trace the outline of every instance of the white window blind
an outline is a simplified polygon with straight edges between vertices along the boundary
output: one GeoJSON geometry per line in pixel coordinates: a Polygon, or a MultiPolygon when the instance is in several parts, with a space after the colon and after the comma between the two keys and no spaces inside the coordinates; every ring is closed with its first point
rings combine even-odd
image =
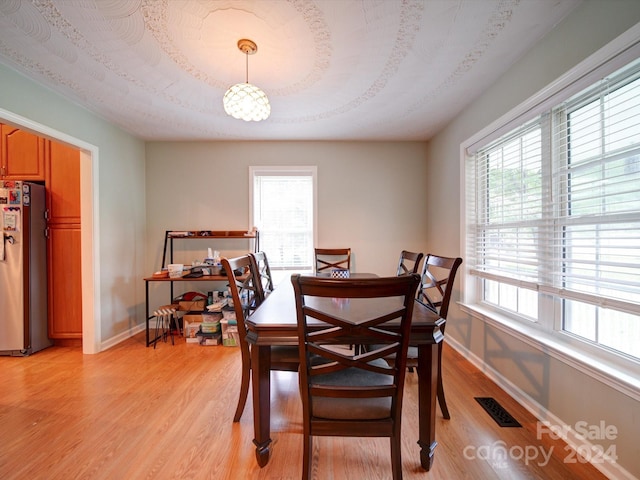
{"type": "Polygon", "coordinates": [[[475,237],[475,269],[489,276],[503,276],[510,279],[513,284],[538,283],[538,231],[542,218],[541,146],[540,119],[536,121],[526,125],[485,149],[481,150],[476,157],[478,190],[480,197],[475,209],[477,233],[475,237]]]}
{"type": "Polygon", "coordinates": [[[481,279],[481,301],[538,322],[541,311],[549,312],[541,300],[550,296],[558,302],[562,329],[603,346],[640,358],[640,61],[636,61],[589,88],[480,149],[467,162],[468,225],[467,256],[471,274],[481,279]]]}
{"type": "Polygon", "coordinates": [[[621,309],[636,311],[640,300],[640,79],[636,68],[612,76],[594,88],[556,108],[553,115],[556,120],[553,140],[557,147],[558,164],[554,174],[557,196],[557,224],[552,248],[557,251],[560,263],[554,273],[553,286],[565,290],[566,296],[583,300],[596,305],[614,305],[621,309]]]}
{"type": "Polygon", "coordinates": [[[312,269],[314,230],[315,169],[311,167],[294,169],[261,167],[252,171],[253,187],[253,224],[257,226],[260,232],[260,248],[267,253],[271,269],[280,269],[303,270],[312,269]]]}

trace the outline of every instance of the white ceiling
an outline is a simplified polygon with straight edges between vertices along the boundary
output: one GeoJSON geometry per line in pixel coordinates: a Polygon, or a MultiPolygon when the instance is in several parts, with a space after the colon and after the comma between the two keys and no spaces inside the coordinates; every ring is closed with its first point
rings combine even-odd
{"type": "Polygon", "coordinates": [[[145,140],[425,140],[441,129],[579,4],[579,0],[127,0],[0,0],[0,61],[145,140]],[[249,81],[266,91],[273,109],[270,117],[264,122],[244,122],[225,115],[221,100],[229,85],[246,81],[245,56],[236,46],[240,37],[256,41],[259,52],[249,57],[249,81]]]}

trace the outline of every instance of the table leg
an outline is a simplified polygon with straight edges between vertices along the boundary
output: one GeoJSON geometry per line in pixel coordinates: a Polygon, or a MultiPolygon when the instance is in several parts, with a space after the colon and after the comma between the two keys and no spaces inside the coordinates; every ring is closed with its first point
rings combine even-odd
{"type": "Polygon", "coordinates": [[[253,442],[256,446],[256,456],[257,462],[260,467],[264,467],[269,461],[271,440],[270,435],[270,357],[271,350],[269,345],[263,346],[251,345],[251,352],[252,383],[253,391],[254,431],[255,438],[253,442]]]}
{"type": "Polygon", "coordinates": [[[149,333],[149,282],[145,280],[146,308],[145,320],[146,322],[146,345],[148,348],[150,344],[149,333]]]}
{"type": "Polygon", "coordinates": [[[420,456],[422,466],[427,472],[431,468],[434,458],[434,452],[437,445],[435,438],[435,425],[436,403],[437,381],[437,370],[438,360],[437,351],[438,343],[418,345],[418,364],[417,371],[418,375],[419,401],[419,438],[418,443],[421,449],[420,456]]]}

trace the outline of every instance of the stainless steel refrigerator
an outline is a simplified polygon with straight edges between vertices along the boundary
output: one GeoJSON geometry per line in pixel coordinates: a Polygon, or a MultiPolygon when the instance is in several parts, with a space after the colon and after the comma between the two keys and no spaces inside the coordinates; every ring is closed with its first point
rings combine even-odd
{"type": "Polygon", "coordinates": [[[0,355],[25,356],[52,345],[47,335],[47,276],[46,245],[45,190],[43,185],[28,182],[0,180],[0,230],[2,234],[0,245],[0,355]]]}

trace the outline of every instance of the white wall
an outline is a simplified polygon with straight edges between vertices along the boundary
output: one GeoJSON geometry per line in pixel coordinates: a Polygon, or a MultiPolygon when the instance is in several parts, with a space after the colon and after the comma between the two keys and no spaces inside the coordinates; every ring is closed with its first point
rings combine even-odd
{"type": "MultiPolygon", "coordinates": [[[[425,182],[428,176],[425,160],[426,144],[418,142],[213,142],[149,142],[147,146],[147,165],[146,190],[148,242],[147,267],[149,274],[161,267],[164,230],[245,230],[249,228],[249,166],[282,165],[317,165],[318,172],[318,247],[352,247],[355,271],[394,275],[401,249],[427,251],[426,236],[430,220],[424,214],[426,199],[425,182]]],[[[248,247],[233,241],[200,243],[200,247],[193,246],[193,242],[177,241],[184,248],[197,250],[176,254],[175,260],[183,263],[202,258],[207,247],[216,248],[224,255],[231,256],[248,247]]],[[[152,286],[153,304],[168,302],[167,290],[156,284],[152,286]]]]}
{"type": "MultiPolygon", "coordinates": [[[[640,20],[640,2],[633,0],[587,0],[549,35],[543,39],[472,105],[432,140],[428,148],[429,171],[438,173],[428,178],[427,185],[426,216],[448,219],[446,230],[428,230],[427,241],[432,250],[460,255],[460,144],[525,100],[635,24],[640,20]]],[[[495,373],[507,389],[520,394],[530,401],[530,407],[540,415],[554,417],[564,424],[573,426],[580,420],[596,426],[601,421],[619,428],[619,435],[612,443],[617,449],[619,472],[613,464],[610,475],[632,475],[640,478],[640,451],[637,440],[640,436],[640,405],[638,401],[590,377],[571,365],[528,345],[516,337],[462,313],[456,304],[451,306],[447,326],[447,338],[468,356],[481,364],[486,371],[495,373]]],[[[459,281],[453,300],[459,300],[459,281]]]]}
{"type": "Polygon", "coordinates": [[[0,66],[0,119],[51,138],[56,138],[79,147],[86,153],[83,157],[82,252],[83,264],[83,348],[86,353],[95,353],[109,345],[120,336],[129,336],[129,330],[144,318],[144,286],[141,280],[144,274],[145,202],[145,171],[144,143],[94,115],[4,66],[0,66]]]}

